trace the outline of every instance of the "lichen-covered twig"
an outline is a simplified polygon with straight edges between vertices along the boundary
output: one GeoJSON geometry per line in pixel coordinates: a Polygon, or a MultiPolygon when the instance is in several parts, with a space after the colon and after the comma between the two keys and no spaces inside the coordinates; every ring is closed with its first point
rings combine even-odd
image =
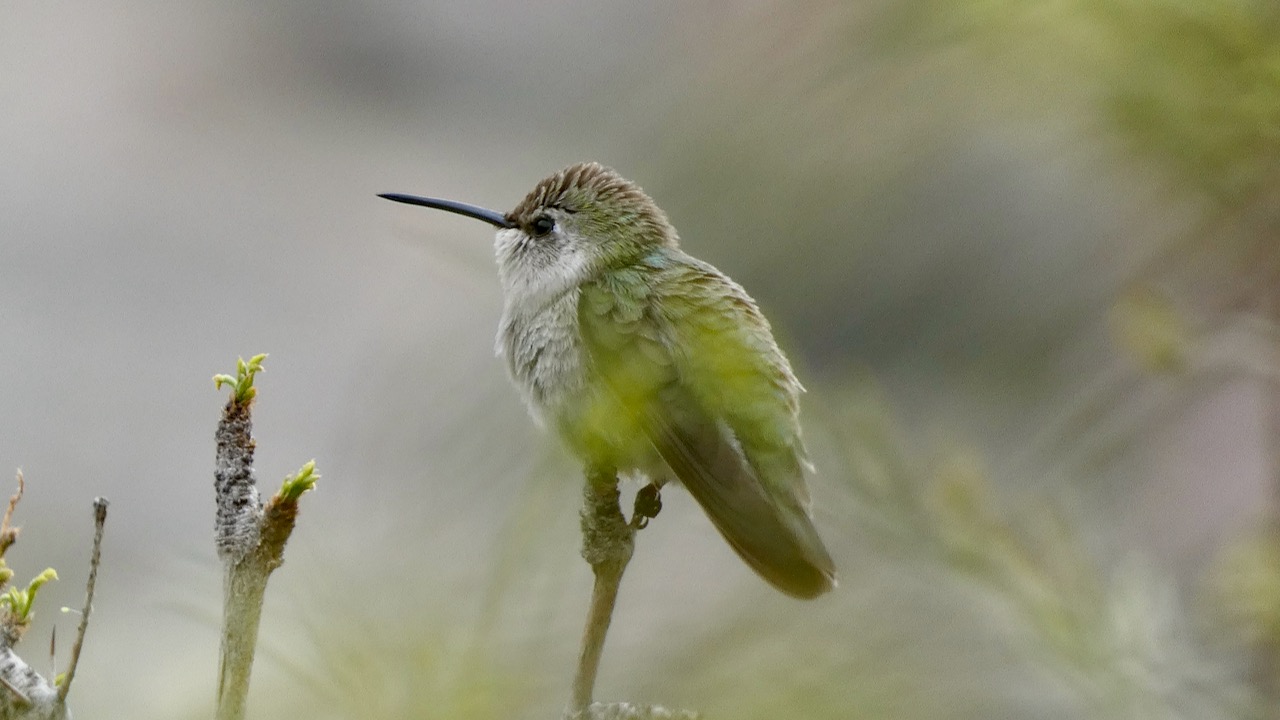
{"type": "Polygon", "coordinates": [[[215,492],[217,501],[215,543],[224,564],[224,605],[216,718],[220,720],[239,720],[243,719],[266,586],[270,573],[282,564],[284,548],[295,526],[299,496],[313,488],[318,477],[312,460],[297,473],[285,479],[279,492],[263,507],[256,485],[253,468],[254,444],[250,410],[257,391],[253,384],[255,375],[263,370],[264,354],[238,362],[236,375],[219,375],[214,378],[216,385],[230,384],[233,389],[216,432],[215,492]]]}
{"type": "Polygon", "coordinates": [[[261,371],[265,355],[259,355],[246,362],[242,359],[238,361],[237,376],[219,375],[214,377],[216,387],[231,383],[234,392],[226,405],[215,435],[216,445],[215,487],[217,505],[215,527],[215,542],[218,553],[225,563],[234,564],[258,548],[261,525],[262,507],[254,475],[253,462],[255,445],[251,435],[252,425],[250,409],[257,392],[253,385],[255,375],[261,371]]]}

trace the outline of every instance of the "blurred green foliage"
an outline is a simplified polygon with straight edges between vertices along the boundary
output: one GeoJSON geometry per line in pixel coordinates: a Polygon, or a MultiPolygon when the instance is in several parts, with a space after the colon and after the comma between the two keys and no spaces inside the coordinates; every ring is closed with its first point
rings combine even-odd
{"type": "Polygon", "coordinates": [[[1112,306],[1110,320],[1112,336],[1120,347],[1126,350],[1146,370],[1159,373],[1170,373],[1186,369],[1191,342],[1185,321],[1180,317],[1168,299],[1153,288],[1139,287],[1129,291],[1112,306]]]}
{"type": "Polygon", "coordinates": [[[1093,98],[1099,119],[1132,153],[1168,170],[1176,182],[1205,193],[1221,204],[1234,205],[1274,186],[1280,149],[1280,8],[1267,0],[1067,0],[1060,2],[1024,2],[1020,0],[988,0],[956,3],[927,1],[908,5],[934,41],[975,44],[984,51],[983,59],[996,67],[1022,66],[1025,79],[1038,81],[1038,86],[1025,88],[1051,113],[1055,106],[1047,93],[1084,86],[1084,96],[1093,98]]]}

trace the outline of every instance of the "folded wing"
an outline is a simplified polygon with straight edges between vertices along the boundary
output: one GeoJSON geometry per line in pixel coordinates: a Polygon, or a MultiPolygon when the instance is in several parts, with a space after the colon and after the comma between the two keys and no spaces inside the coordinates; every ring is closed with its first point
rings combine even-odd
{"type": "Polygon", "coordinates": [[[640,266],[627,268],[624,272],[645,274],[644,278],[607,276],[583,289],[579,316],[592,363],[622,407],[630,425],[643,435],[701,506],[725,539],[754,570],[778,589],[794,597],[813,598],[835,585],[835,567],[811,521],[803,473],[807,465],[797,417],[800,386],[773,339],[768,324],[744,290],[712,267],[676,251],[668,251],[640,266]]]}

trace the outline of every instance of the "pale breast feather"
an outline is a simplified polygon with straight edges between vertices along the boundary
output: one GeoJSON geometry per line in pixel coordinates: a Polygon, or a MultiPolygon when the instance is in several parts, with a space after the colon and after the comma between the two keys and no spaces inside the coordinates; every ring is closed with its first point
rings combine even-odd
{"type": "Polygon", "coordinates": [[[508,306],[504,311],[497,339],[497,353],[506,359],[510,376],[521,392],[532,415],[541,423],[557,415],[582,392],[585,383],[583,355],[578,326],[577,310],[579,291],[574,289],[536,310],[526,311],[519,306],[508,306]]]}

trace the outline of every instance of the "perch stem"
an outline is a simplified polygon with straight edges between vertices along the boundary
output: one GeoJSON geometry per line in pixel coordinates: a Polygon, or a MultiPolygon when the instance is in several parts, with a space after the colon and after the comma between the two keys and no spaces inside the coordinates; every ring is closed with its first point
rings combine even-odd
{"type": "Polygon", "coordinates": [[[628,523],[621,512],[616,473],[613,469],[588,471],[581,517],[583,538],[582,555],[591,566],[594,574],[594,584],[567,716],[571,718],[581,717],[592,703],[594,688],[604,645],[624,572],[633,552],[635,527],[628,523]]]}

